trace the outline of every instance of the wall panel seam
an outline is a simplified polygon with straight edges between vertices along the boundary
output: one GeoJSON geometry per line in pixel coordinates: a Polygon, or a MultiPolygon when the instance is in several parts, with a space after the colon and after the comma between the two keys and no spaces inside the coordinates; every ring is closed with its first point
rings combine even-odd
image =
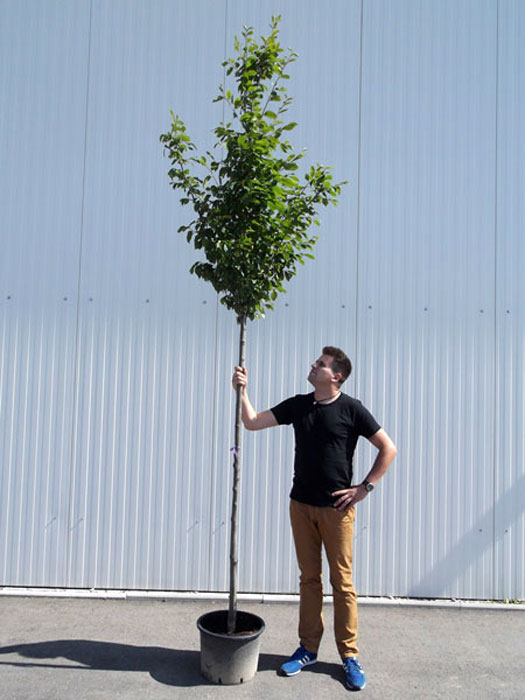
{"type": "Polygon", "coordinates": [[[500,2],[496,0],[496,32],[495,61],[495,115],[494,188],[494,321],[493,331],[494,337],[493,384],[493,503],[492,524],[493,532],[492,561],[492,598],[498,598],[498,579],[497,524],[497,504],[498,462],[497,458],[498,446],[497,442],[500,431],[498,423],[498,404],[499,374],[500,368],[498,344],[498,319],[499,315],[498,304],[499,299],[498,286],[498,197],[499,191],[498,182],[499,174],[498,170],[499,108],[499,73],[500,67],[499,44],[499,16],[500,2]]]}
{"type": "MultiPolygon", "coordinates": [[[[359,55],[358,101],[357,162],[357,181],[356,226],[355,271],[355,295],[356,299],[354,353],[355,351],[354,361],[355,367],[358,367],[359,331],[359,302],[360,304],[359,271],[360,237],[361,229],[361,165],[362,143],[362,87],[363,65],[363,47],[364,37],[363,33],[364,21],[364,0],[361,0],[360,7],[359,55]]],[[[358,375],[357,370],[354,375],[355,396],[359,396],[358,375]]]]}
{"type": "Polygon", "coordinates": [[[79,357],[81,290],[85,202],[88,128],[92,42],[93,0],[90,0],[89,9],[88,40],[86,70],[86,84],[84,138],[84,148],[82,169],[82,189],[80,209],[79,244],[77,283],[75,342],[73,366],[74,370],[73,381],[72,421],[71,426],[71,446],[69,470],[70,476],[67,530],[66,537],[66,580],[70,581],[72,564],[71,555],[71,538],[74,495],[76,451],[76,425],[78,417],[79,375],[78,367],[79,357]]]}
{"type": "MultiPolygon", "coordinates": [[[[208,576],[208,582],[213,576],[213,552],[214,546],[213,537],[215,530],[214,524],[217,511],[216,503],[217,499],[217,491],[220,475],[218,448],[218,403],[221,393],[219,371],[219,348],[220,340],[219,336],[220,324],[220,297],[216,293],[215,319],[214,374],[213,394],[211,405],[211,417],[212,435],[210,445],[210,468],[215,474],[215,478],[210,481],[212,485],[209,490],[209,499],[208,546],[208,576]]],[[[228,21],[228,0],[224,2],[224,32],[223,61],[227,61],[228,21]]],[[[225,122],[225,102],[222,101],[222,122],[225,122]]],[[[223,66],[223,85],[225,85],[226,77],[226,66],[223,66]]]]}

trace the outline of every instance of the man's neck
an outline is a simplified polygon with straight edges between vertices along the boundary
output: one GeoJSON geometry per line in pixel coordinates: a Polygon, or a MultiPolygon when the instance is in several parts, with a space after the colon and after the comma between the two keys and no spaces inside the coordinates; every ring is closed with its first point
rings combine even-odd
{"type": "Polygon", "coordinates": [[[315,401],[320,402],[327,402],[336,398],[340,393],[339,387],[330,387],[326,388],[321,387],[315,388],[314,395],[315,401]]]}

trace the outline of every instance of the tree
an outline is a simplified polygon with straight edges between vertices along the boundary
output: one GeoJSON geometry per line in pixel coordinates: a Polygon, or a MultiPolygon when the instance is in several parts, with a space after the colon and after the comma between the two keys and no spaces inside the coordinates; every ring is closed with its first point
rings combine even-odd
{"type": "MultiPolygon", "coordinates": [[[[286,70],[298,57],[292,50],[284,51],[279,42],[279,15],[271,20],[271,34],[256,41],[252,27],[243,27],[242,42],[235,38],[236,56],[222,63],[226,75],[234,84],[231,90],[222,84],[214,102],[225,102],[231,115],[229,122],[221,121],[214,131],[217,141],[214,151],[198,156],[182,120],[172,112],[171,130],[159,137],[171,162],[169,176],[173,189],[182,191],[181,204],[191,206],[195,214],[193,221],[177,228],[205,257],[192,265],[190,272],[211,283],[225,306],[236,314],[239,327],[239,365],[244,366],[247,321],[263,317],[266,310],[271,310],[279,293],[285,291],[283,284],[293,277],[305,258],[313,258],[311,251],[318,237],[308,232],[313,223],[318,225],[317,206],[336,203],[343,183],[333,183],[330,168],[315,164],[300,178],[297,171],[306,151],[296,153],[286,137],[298,124],[282,120],[291,103],[283,83],[290,78],[286,70]]],[[[241,458],[241,389],[238,387],[235,417],[235,446],[233,450],[233,481],[230,553],[230,584],[228,633],[234,633],[237,606],[238,552],[238,504],[241,458]]]]}

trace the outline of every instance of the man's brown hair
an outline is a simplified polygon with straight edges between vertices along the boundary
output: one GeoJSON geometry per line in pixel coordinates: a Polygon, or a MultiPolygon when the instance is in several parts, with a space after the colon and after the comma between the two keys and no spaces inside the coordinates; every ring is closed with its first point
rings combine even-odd
{"type": "Polygon", "coordinates": [[[333,372],[341,374],[341,378],[338,383],[340,387],[351,373],[352,369],[351,361],[345,353],[339,348],[331,346],[325,346],[322,350],[322,354],[332,357],[332,363],[331,368],[333,372]]]}

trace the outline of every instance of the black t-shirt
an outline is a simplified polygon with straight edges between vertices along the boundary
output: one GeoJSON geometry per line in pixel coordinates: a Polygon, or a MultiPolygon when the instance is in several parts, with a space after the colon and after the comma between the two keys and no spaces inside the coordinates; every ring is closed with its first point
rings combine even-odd
{"type": "Polygon", "coordinates": [[[293,485],[290,497],[297,501],[311,505],[324,507],[333,505],[335,499],[330,495],[335,491],[350,488],[352,477],[352,460],[359,435],[369,438],[379,430],[380,426],[361,402],[342,393],[332,404],[315,404],[314,393],[304,395],[300,394],[285,400],[271,410],[279,424],[293,424],[295,435],[295,453],[293,485]]]}

